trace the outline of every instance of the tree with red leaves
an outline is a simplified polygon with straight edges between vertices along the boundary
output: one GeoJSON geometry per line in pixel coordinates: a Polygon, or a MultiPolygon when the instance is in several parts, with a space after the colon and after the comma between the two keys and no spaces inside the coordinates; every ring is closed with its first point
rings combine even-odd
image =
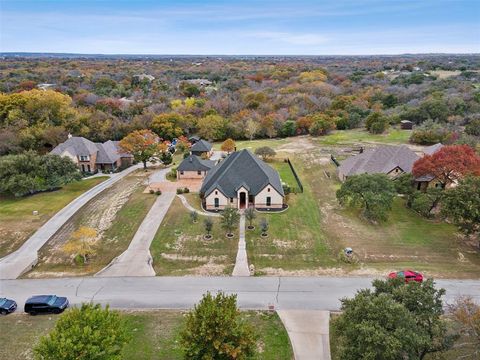
{"type": "Polygon", "coordinates": [[[452,145],[450,146],[445,146],[431,155],[426,155],[414,163],[412,173],[416,178],[424,176],[432,176],[440,182],[443,189],[448,184],[460,179],[468,175],[480,176],[480,157],[469,145],[452,145]]]}

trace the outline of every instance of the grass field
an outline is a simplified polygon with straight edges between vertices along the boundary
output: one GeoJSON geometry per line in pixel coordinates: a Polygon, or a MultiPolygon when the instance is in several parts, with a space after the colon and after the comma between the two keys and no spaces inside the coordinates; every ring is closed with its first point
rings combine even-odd
{"type": "Polygon", "coordinates": [[[411,134],[411,130],[402,130],[391,128],[384,134],[372,134],[363,129],[341,130],[334,131],[330,134],[322,137],[312,138],[316,142],[321,145],[346,145],[355,143],[370,142],[377,143],[397,144],[408,143],[411,134]]]}
{"type": "Polygon", "coordinates": [[[359,264],[355,265],[339,264],[347,271],[355,270],[361,273],[383,274],[388,271],[400,268],[413,268],[425,272],[427,276],[446,277],[477,278],[480,268],[480,254],[472,248],[464,244],[454,226],[443,222],[427,220],[423,218],[404,206],[404,201],[400,198],[396,199],[387,222],[377,225],[373,225],[361,219],[357,211],[341,208],[335,197],[335,192],[340,186],[340,182],[336,179],[334,166],[326,161],[328,157],[320,152],[302,156],[303,167],[299,167],[304,184],[308,184],[318,207],[323,215],[321,227],[337,255],[346,246],[352,247],[359,259],[359,264]],[[324,174],[330,174],[330,178],[324,174]]]}
{"type": "MultiPolygon", "coordinates": [[[[280,146],[286,144],[291,141],[291,138],[277,138],[275,139],[270,139],[246,140],[241,140],[235,141],[237,150],[247,149],[253,152],[260,147],[267,146],[275,149],[280,146]]],[[[220,150],[222,142],[218,142],[213,144],[214,150],[220,150]]]]}
{"type": "Polygon", "coordinates": [[[148,173],[140,171],[127,176],[108,189],[103,192],[77,212],[39,252],[39,261],[36,267],[24,276],[29,277],[36,277],[76,275],[91,275],[97,272],[110,263],[114,258],[122,253],[128,246],[138,228],[156,199],[157,195],[143,193],[145,187],[142,184],[144,178],[148,173]],[[85,226],[95,228],[99,237],[94,246],[95,253],[85,265],[75,263],[72,259],[72,255],[64,252],[63,246],[71,237],[73,232],[81,226],[85,226]]]}
{"type": "Polygon", "coordinates": [[[32,234],[56,213],[74,199],[91,188],[109,178],[107,177],[97,177],[95,178],[78,181],[68,184],[56,191],[37,194],[22,198],[8,198],[0,197],[0,258],[19,248],[32,234]],[[32,215],[34,210],[38,211],[39,215],[32,215]]]}
{"type": "MultiPolygon", "coordinates": [[[[123,313],[133,338],[124,349],[122,360],[178,360],[183,359],[183,352],[180,345],[179,336],[184,321],[183,312],[177,311],[132,311],[123,313]]],[[[52,328],[59,317],[54,315],[32,316],[21,314],[13,314],[1,319],[2,329],[2,345],[0,349],[0,359],[18,360],[33,359],[32,348],[38,341],[41,335],[45,334],[52,328]]],[[[250,311],[241,313],[243,317],[252,325],[259,336],[258,347],[261,351],[255,359],[259,360],[289,360],[293,358],[288,336],[279,318],[275,313],[257,312],[250,311]]]]}
{"type": "Polygon", "coordinates": [[[279,174],[282,182],[288,185],[292,188],[298,188],[298,185],[296,180],[287,162],[283,161],[283,159],[277,159],[275,160],[267,163],[271,166],[278,171],[279,174]]]}
{"type": "MultiPolygon", "coordinates": [[[[231,274],[235,262],[238,240],[238,230],[233,238],[226,238],[225,231],[221,227],[219,218],[212,218],[214,223],[211,240],[202,239],[205,233],[204,226],[205,215],[199,215],[197,223],[193,223],[190,217],[190,213],[181,202],[179,198],[175,198],[162,223],[153,241],[150,249],[153,259],[154,269],[157,275],[224,275],[231,274]]],[[[190,199],[194,194],[186,194],[190,199]]]]}

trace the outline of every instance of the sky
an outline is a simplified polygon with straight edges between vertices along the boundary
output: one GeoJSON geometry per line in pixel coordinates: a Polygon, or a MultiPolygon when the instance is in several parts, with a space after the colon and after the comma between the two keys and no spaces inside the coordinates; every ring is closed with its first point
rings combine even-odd
{"type": "Polygon", "coordinates": [[[134,0],[0,0],[0,52],[51,52],[97,54],[182,54],[205,55],[352,55],[426,53],[480,53],[480,0],[289,0],[244,0],[228,1],[208,0],[190,1],[134,0]]]}

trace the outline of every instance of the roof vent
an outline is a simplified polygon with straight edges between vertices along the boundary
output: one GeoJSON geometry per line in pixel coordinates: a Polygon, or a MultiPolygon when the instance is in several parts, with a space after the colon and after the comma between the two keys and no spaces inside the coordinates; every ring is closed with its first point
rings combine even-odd
{"type": "Polygon", "coordinates": [[[189,162],[192,163],[193,161],[193,159],[190,155],[189,160],[189,162]]]}
{"type": "Polygon", "coordinates": [[[68,137],[68,139],[72,138],[72,134],[70,132],[67,137],[68,137]]]}

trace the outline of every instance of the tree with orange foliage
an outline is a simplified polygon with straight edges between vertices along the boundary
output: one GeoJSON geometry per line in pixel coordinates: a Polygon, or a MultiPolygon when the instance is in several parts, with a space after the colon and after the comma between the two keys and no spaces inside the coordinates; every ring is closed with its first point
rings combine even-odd
{"type": "Polygon", "coordinates": [[[121,150],[132,155],[136,161],[140,161],[144,164],[144,169],[147,169],[146,161],[156,161],[162,153],[168,150],[167,144],[159,142],[159,138],[156,134],[149,130],[137,130],[139,131],[134,131],[121,140],[119,144],[121,150]]]}
{"type": "Polygon", "coordinates": [[[432,155],[426,155],[414,163],[412,173],[416,178],[424,176],[432,176],[441,183],[443,189],[448,184],[458,180],[468,175],[480,176],[480,157],[469,145],[452,145],[443,147],[432,155]]]}
{"type": "Polygon", "coordinates": [[[233,152],[235,150],[236,146],[236,144],[234,140],[230,138],[228,138],[223,142],[221,146],[221,150],[226,152],[229,153],[233,152]]]}

